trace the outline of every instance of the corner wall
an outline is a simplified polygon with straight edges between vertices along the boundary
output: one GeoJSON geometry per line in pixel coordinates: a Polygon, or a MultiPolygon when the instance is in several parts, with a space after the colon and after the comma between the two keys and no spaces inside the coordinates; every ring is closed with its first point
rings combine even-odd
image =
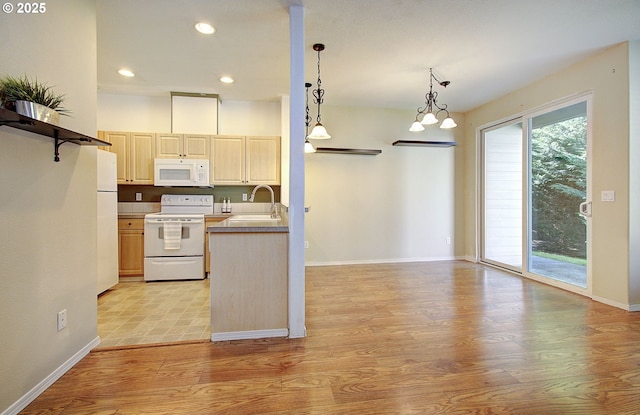
{"type": "MultiPolygon", "coordinates": [[[[40,392],[39,388],[63,373],[65,365],[87,353],[97,339],[96,271],[96,186],[95,147],[62,144],[60,163],[53,163],[53,140],[3,126],[0,130],[0,277],[0,374],[0,414],[16,413],[40,392]],[[67,309],[68,327],[57,332],[57,312],[67,309]]],[[[3,58],[2,73],[17,76],[28,74],[48,83],[58,91],[67,95],[66,105],[73,113],[71,117],[61,117],[61,126],[95,137],[96,125],[96,34],[95,3],[89,0],[66,0],[46,3],[47,12],[37,15],[2,14],[0,22],[0,54],[3,58]]]]}
{"type": "Polygon", "coordinates": [[[630,203],[629,210],[630,214],[629,249],[629,268],[630,304],[637,306],[633,309],[640,312],[640,255],[636,254],[640,252],[640,217],[638,213],[640,209],[640,40],[629,42],[629,87],[630,109],[629,148],[630,178],[629,189],[630,203]]]}
{"type": "Polygon", "coordinates": [[[594,299],[626,309],[629,305],[629,125],[629,82],[628,43],[623,43],[607,49],[579,63],[501,98],[477,108],[465,114],[466,171],[465,176],[465,255],[475,259],[477,248],[476,234],[477,226],[477,136],[478,128],[551,102],[587,91],[593,91],[593,136],[591,176],[593,209],[592,222],[592,295],[594,299]],[[600,195],[602,190],[614,190],[617,197],[614,203],[600,201],[600,195]]]}

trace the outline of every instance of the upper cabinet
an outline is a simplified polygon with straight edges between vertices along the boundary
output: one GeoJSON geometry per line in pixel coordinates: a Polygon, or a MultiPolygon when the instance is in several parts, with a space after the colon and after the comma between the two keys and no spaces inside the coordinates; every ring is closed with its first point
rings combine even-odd
{"type": "Polygon", "coordinates": [[[155,158],[184,158],[209,159],[209,144],[210,136],[206,135],[192,134],[174,134],[156,133],[156,149],[155,158]]]}
{"type": "Polygon", "coordinates": [[[112,147],[105,147],[105,150],[117,153],[117,174],[118,184],[154,185],[154,158],[187,158],[208,159],[210,163],[210,185],[254,185],[258,184],[281,185],[281,139],[276,136],[219,136],[188,134],[176,134],[98,131],[98,139],[111,143],[112,147]]]}
{"type": "Polygon", "coordinates": [[[99,134],[103,141],[111,142],[112,146],[105,148],[117,154],[117,184],[153,184],[154,180],[154,163],[156,138],[154,133],[115,132],[101,131],[99,134]]]}
{"type": "Polygon", "coordinates": [[[210,143],[210,182],[214,185],[244,185],[263,184],[280,185],[280,137],[226,136],[212,136],[210,143]]]}

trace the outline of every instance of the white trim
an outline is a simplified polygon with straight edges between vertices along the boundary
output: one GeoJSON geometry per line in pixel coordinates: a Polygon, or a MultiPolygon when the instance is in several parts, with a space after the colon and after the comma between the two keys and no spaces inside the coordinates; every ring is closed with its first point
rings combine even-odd
{"type": "Polygon", "coordinates": [[[597,296],[592,296],[591,298],[595,301],[611,306],[628,311],[640,311],[640,305],[636,304],[633,305],[621,303],[616,301],[613,301],[609,299],[597,296]]]}
{"type": "Polygon", "coordinates": [[[346,265],[382,264],[389,263],[402,263],[425,262],[445,261],[462,260],[466,260],[466,257],[460,256],[451,257],[450,255],[446,257],[436,257],[414,258],[404,258],[382,259],[360,260],[330,261],[322,261],[306,262],[305,265],[310,267],[317,266],[346,265]]]}
{"type": "Polygon", "coordinates": [[[14,403],[5,410],[0,415],[16,415],[25,408],[56,381],[72,368],[76,364],[81,360],[94,348],[100,344],[100,337],[98,336],[77,352],[45,378],[14,403]]]}
{"type": "MultiPolygon", "coordinates": [[[[276,337],[289,337],[289,330],[285,328],[283,329],[253,330],[251,331],[239,331],[231,332],[211,333],[211,341],[245,340],[250,339],[256,339],[276,337]]],[[[305,329],[305,335],[306,333],[306,327],[305,329]]]]}

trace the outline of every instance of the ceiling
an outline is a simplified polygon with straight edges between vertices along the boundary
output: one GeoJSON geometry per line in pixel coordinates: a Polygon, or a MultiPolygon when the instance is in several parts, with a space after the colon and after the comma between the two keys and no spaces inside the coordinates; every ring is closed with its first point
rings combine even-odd
{"type": "Polygon", "coordinates": [[[317,53],[312,48],[313,43],[323,43],[327,47],[321,54],[321,75],[326,104],[406,109],[414,109],[423,104],[428,87],[428,68],[433,67],[437,79],[452,81],[446,90],[438,86],[439,100],[455,112],[465,112],[562,69],[619,42],[640,39],[640,0],[254,0],[97,0],[98,49],[98,93],[168,96],[170,91],[216,93],[224,100],[274,101],[289,93],[289,27],[288,6],[293,3],[303,5],[305,12],[306,80],[315,84],[317,77],[317,53]],[[193,29],[197,21],[207,21],[217,29],[213,35],[202,35],[193,29]],[[116,72],[123,66],[137,73],[134,78],[124,78],[116,72]],[[217,80],[223,75],[233,76],[235,83],[227,85],[217,80]]]}

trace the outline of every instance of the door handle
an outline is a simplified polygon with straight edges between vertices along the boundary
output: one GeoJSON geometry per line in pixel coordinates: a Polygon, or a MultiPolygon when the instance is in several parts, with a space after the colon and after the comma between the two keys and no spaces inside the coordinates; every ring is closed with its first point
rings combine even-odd
{"type": "Polygon", "coordinates": [[[579,213],[583,216],[587,217],[591,217],[592,215],[592,202],[590,201],[586,201],[579,204],[579,213]]]}

